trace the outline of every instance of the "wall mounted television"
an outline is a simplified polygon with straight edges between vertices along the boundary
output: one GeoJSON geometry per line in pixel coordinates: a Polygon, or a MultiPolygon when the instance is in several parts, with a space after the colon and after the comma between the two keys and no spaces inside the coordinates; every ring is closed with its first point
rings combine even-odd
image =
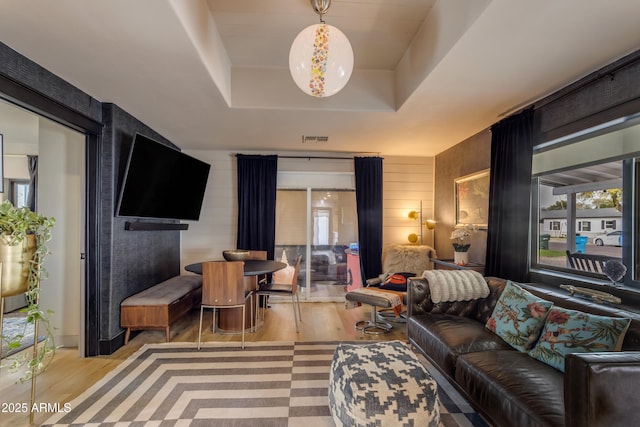
{"type": "Polygon", "coordinates": [[[182,220],[198,220],[210,169],[210,165],[204,162],[138,133],[137,132],[132,143],[118,200],[116,215],[122,217],[182,220]]]}

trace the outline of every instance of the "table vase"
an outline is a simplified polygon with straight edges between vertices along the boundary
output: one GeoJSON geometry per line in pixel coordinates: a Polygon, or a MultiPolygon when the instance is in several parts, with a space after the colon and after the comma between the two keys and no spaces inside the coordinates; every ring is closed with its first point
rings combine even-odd
{"type": "Polygon", "coordinates": [[[454,263],[458,265],[466,265],[468,262],[468,252],[462,252],[454,251],[454,263]]]}

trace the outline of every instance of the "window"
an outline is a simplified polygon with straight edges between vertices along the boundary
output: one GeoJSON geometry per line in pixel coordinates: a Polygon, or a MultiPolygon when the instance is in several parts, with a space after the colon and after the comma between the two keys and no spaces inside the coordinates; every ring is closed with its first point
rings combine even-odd
{"type": "Polygon", "coordinates": [[[578,230],[581,231],[591,231],[591,222],[589,221],[579,221],[578,224],[578,230]]]}
{"type": "Polygon", "coordinates": [[[566,251],[579,252],[599,256],[617,258],[628,268],[623,284],[640,289],[640,271],[632,260],[633,253],[640,253],[640,239],[635,238],[640,221],[636,219],[640,210],[639,196],[640,188],[634,183],[640,180],[640,126],[636,118],[628,121],[626,127],[611,128],[609,133],[588,134],[584,132],[579,136],[542,144],[534,148],[533,165],[533,183],[534,207],[532,222],[533,245],[531,264],[533,268],[541,270],[559,270],[581,275],[595,283],[594,279],[607,280],[604,274],[573,269],[567,264],[566,251]],[[548,233],[552,238],[542,246],[540,235],[548,233]]]}
{"type": "Polygon", "coordinates": [[[277,194],[277,209],[275,257],[279,259],[284,255],[291,264],[298,255],[302,256],[299,284],[303,287],[301,297],[310,300],[344,301],[345,287],[348,283],[346,250],[351,242],[357,242],[357,231],[355,190],[323,190],[313,189],[295,190],[278,189],[277,194]]]}
{"type": "MultiPolygon", "coordinates": [[[[600,219],[604,217],[622,218],[620,193],[620,189],[611,187],[621,185],[622,161],[605,165],[608,172],[606,184],[600,182],[588,183],[588,176],[594,176],[595,169],[604,169],[604,165],[595,165],[567,170],[558,173],[554,172],[540,175],[537,179],[538,201],[538,215],[543,222],[550,218],[564,218],[549,221],[551,238],[547,249],[532,261],[547,268],[560,269],[570,269],[566,255],[566,251],[622,258],[621,247],[597,244],[596,240],[606,230],[594,230],[593,223],[616,221],[615,219],[600,219]]],[[[545,230],[542,226],[538,234],[544,234],[545,230]]]]}
{"type": "Polygon", "coordinates": [[[29,180],[22,180],[10,179],[9,181],[10,189],[9,194],[9,198],[12,203],[15,207],[24,207],[28,206],[29,180]]]}
{"type": "Polygon", "coordinates": [[[349,158],[310,158],[302,160],[297,157],[278,157],[278,178],[275,255],[278,260],[285,252],[289,263],[298,255],[302,256],[299,279],[301,289],[300,298],[312,301],[344,301],[345,286],[348,281],[346,262],[346,250],[351,242],[357,242],[357,215],[356,211],[354,161],[349,158]]]}

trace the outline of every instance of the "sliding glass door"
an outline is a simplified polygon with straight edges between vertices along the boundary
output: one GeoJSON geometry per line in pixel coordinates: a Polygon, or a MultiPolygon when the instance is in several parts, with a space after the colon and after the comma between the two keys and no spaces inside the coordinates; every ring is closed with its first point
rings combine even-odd
{"type": "Polygon", "coordinates": [[[299,282],[302,287],[301,299],[323,301],[343,301],[347,281],[346,252],[350,243],[357,242],[357,227],[355,194],[353,190],[308,189],[282,189],[277,192],[276,238],[275,259],[286,257],[290,264],[294,264],[298,255],[302,257],[299,278],[299,282]]]}

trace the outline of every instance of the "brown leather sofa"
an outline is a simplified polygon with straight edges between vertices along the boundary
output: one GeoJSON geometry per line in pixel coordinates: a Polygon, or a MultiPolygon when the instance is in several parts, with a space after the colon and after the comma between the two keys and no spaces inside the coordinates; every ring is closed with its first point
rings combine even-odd
{"type": "Polygon", "coordinates": [[[580,297],[569,297],[565,291],[536,285],[520,284],[526,290],[559,306],[601,315],[631,318],[632,322],[625,336],[621,352],[571,354],[567,356],[563,373],[515,349],[484,327],[506,283],[505,279],[487,278],[491,294],[485,298],[473,301],[432,303],[427,279],[411,278],[408,285],[407,339],[430,360],[493,426],[556,426],[579,427],[604,426],[608,427],[639,425],[640,419],[640,313],[612,306],[593,303],[580,297]]]}

